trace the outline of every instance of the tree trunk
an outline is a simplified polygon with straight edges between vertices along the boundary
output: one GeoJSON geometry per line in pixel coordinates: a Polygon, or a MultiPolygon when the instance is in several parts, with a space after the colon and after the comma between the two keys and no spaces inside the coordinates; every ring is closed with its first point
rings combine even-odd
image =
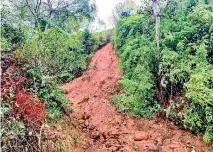
{"type": "Polygon", "coordinates": [[[157,59],[159,62],[160,58],[160,53],[161,55],[160,50],[160,41],[159,43],[160,39],[159,37],[160,35],[160,11],[159,0],[152,0],[152,8],[154,13],[155,21],[155,37],[157,52],[157,59]]]}

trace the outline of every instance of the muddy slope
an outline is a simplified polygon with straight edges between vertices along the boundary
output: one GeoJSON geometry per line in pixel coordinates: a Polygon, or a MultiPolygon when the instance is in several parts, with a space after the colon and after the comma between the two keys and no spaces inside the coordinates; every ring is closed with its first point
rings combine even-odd
{"type": "Polygon", "coordinates": [[[96,52],[90,63],[87,71],[82,76],[63,86],[63,88],[66,92],[66,96],[70,101],[70,105],[74,111],[71,117],[78,119],[81,124],[82,130],[82,134],[86,134],[84,140],[76,147],[71,151],[81,152],[85,151],[90,152],[119,151],[134,152],[190,152],[194,151],[198,152],[208,152],[207,146],[203,144],[202,140],[186,131],[178,129],[177,127],[172,126],[167,122],[163,120],[159,121],[140,118],[135,118],[127,114],[123,115],[119,114],[114,106],[110,104],[110,96],[119,90],[118,80],[121,78],[122,74],[119,70],[118,63],[119,61],[110,43],[105,46],[96,52]]]}

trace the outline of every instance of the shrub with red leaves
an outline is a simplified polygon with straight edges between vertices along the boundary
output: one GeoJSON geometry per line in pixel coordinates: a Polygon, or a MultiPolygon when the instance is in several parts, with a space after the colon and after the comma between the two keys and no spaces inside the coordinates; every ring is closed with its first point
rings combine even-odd
{"type": "Polygon", "coordinates": [[[15,107],[16,114],[18,114],[22,116],[24,120],[24,122],[30,125],[34,125],[39,126],[41,125],[46,115],[46,112],[44,107],[40,101],[39,100],[36,94],[28,93],[24,90],[21,91],[19,91],[16,95],[15,107]]]}
{"type": "Polygon", "coordinates": [[[16,94],[15,98],[16,96],[16,102],[18,106],[19,106],[29,101],[30,101],[31,98],[33,98],[33,96],[25,91],[26,90],[21,90],[23,91],[20,91],[17,93],[16,94]]]}
{"type": "Polygon", "coordinates": [[[41,151],[39,145],[39,139],[36,132],[40,129],[43,122],[46,116],[46,112],[44,107],[35,93],[30,93],[25,90],[27,84],[26,78],[23,77],[19,68],[19,67],[15,66],[16,60],[10,56],[10,58],[2,60],[1,62],[3,66],[0,71],[1,77],[1,100],[0,102],[4,110],[2,110],[3,115],[1,115],[1,121],[3,130],[2,134],[2,138],[1,147],[3,151],[32,151],[34,152],[41,151]]]}
{"type": "Polygon", "coordinates": [[[36,94],[30,93],[29,93],[25,90],[24,89],[24,82],[25,78],[22,77],[18,68],[13,65],[11,65],[2,74],[1,85],[2,85],[1,90],[1,96],[3,100],[2,102],[9,102],[13,101],[14,105],[10,113],[15,116],[19,115],[21,119],[22,118],[25,123],[25,124],[32,125],[38,127],[42,124],[43,120],[45,119],[46,113],[45,109],[43,105],[40,101],[36,94]]]}
{"type": "Polygon", "coordinates": [[[6,70],[7,71],[3,73],[1,79],[1,93],[3,100],[3,101],[12,100],[13,100],[10,94],[12,90],[15,94],[19,89],[20,91],[23,87],[23,83],[25,79],[26,78],[23,78],[19,72],[19,69],[12,65],[13,66],[11,66],[6,70]]]}

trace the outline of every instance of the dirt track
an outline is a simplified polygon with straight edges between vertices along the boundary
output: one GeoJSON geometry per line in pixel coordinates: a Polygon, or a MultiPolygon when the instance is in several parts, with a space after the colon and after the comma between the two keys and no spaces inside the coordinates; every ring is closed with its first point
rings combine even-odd
{"type": "Polygon", "coordinates": [[[112,46],[109,42],[106,46],[96,52],[89,65],[87,72],[80,77],[64,85],[63,88],[66,92],[66,96],[70,101],[70,105],[74,111],[71,117],[78,119],[81,124],[82,130],[82,134],[84,134],[84,140],[77,145],[72,151],[81,152],[85,151],[90,152],[118,151],[131,152],[137,151],[138,152],[192,152],[197,151],[208,152],[207,148],[199,138],[186,131],[178,129],[177,127],[171,126],[168,122],[163,120],[159,121],[140,118],[135,118],[127,114],[123,115],[119,114],[114,106],[110,104],[110,96],[119,90],[118,80],[121,78],[122,74],[119,70],[118,63],[119,61],[113,50],[112,46]]]}

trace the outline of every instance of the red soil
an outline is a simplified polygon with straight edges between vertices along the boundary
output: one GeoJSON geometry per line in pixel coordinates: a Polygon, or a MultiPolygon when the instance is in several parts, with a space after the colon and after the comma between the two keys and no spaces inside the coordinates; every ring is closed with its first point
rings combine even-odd
{"type": "Polygon", "coordinates": [[[63,88],[66,92],[66,96],[70,101],[70,105],[74,111],[71,116],[72,117],[79,120],[82,126],[82,134],[85,134],[84,140],[76,147],[69,151],[84,152],[82,151],[91,152],[118,151],[131,152],[137,151],[138,152],[190,152],[194,151],[198,152],[208,152],[208,148],[202,141],[199,137],[193,135],[187,131],[179,129],[165,120],[158,120],[139,118],[133,117],[127,114],[123,115],[118,113],[113,105],[111,105],[109,99],[111,95],[119,90],[118,80],[121,78],[122,74],[119,70],[118,64],[119,60],[114,52],[111,44],[109,43],[101,49],[96,52],[89,65],[87,72],[80,77],[64,85],[63,88]]]}

